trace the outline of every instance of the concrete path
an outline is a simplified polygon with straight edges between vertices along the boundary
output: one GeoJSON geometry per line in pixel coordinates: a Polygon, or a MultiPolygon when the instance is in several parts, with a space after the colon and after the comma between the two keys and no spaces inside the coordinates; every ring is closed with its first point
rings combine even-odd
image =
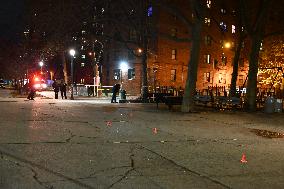
{"type": "Polygon", "coordinates": [[[111,188],[139,188],[152,189],[161,188],[170,189],[199,188],[203,189],[212,188],[216,189],[223,188],[284,188],[284,145],[283,141],[284,125],[284,114],[264,114],[260,112],[252,114],[241,112],[224,112],[202,111],[196,113],[186,114],[177,111],[169,112],[166,106],[161,106],[157,110],[155,104],[119,104],[101,103],[90,100],[57,100],[44,97],[38,97],[33,101],[29,101],[24,98],[7,98],[0,91],[0,104],[1,108],[0,121],[0,188],[7,189],[48,189],[111,188]],[[247,162],[241,163],[242,156],[247,162]]]}

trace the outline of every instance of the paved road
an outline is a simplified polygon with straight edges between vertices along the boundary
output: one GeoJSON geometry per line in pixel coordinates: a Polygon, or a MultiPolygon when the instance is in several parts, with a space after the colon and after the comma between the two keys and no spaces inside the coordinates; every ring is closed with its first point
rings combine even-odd
{"type": "Polygon", "coordinates": [[[48,189],[119,188],[125,189],[130,188],[152,189],[161,188],[169,189],[198,188],[204,189],[241,188],[284,188],[284,147],[283,138],[266,138],[256,134],[268,135],[272,137],[276,137],[276,134],[252,129],[260,129],[284,133],[284,114],[277,114],[269,115],[261,113],[249,114],[245,113],[204,111],[188,114],[184,114],[177,111],[170,112],[163,106],[157,110],[153,104],[120,104],[100,103],[94,100],[57,100],[38,96],[34,101],[29,101],[24,98],[3,98],[7,93],[0,91],[0,104],[1,108],[0,121],[0,189],[48,189]],[[247,163],[240,163],[242,154],[246,154],[247,163]]]}

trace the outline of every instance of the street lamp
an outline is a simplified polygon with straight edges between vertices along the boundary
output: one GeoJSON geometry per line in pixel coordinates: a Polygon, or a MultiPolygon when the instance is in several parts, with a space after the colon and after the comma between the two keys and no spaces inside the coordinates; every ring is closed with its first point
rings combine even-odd
{"type": "Polygon", "coordinates": [[[125,61],[121,61],[120,64],[120,76],[121,90],[122,88],[122,80],[123,72],[126,72],[128,68],[128,63],[125,61]]]}
{"type": "Polygon", "coordinates": [[[231,47],[231,43],[229,42],[225,42],[224,47],[228,49],[232,48],[231,47]]]}
{"type": "Polygon", "coordinates": [[[71,100],[74,100],[73,92],[74,84],[73,78],[74,68],[73,62],[74,60],[75,50],[74,49],[70,49],[69,53],[71,56],[71,100]]]}
{"type": "Polygon", "coordinates": [[[41,75],[42,73],[42,67],[44,64],[42,60],[41,62],[40,60],[39,65],[41,68],[41,75]]]}

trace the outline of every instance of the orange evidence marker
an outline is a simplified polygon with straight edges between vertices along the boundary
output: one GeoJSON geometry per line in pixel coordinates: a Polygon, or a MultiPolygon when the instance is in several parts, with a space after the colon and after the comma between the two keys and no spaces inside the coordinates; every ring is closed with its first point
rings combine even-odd
{"type": "Polygon", "coordinates": [[[243,163],[247,163],[248,161],[247,162],[245,154],[243,154],[241,159],[240,162],[243,163]]]}
{"type": "Polygon", "coordinates": [[[112,122],[110,121],[106,121],[106,125],[110,127],[111,125],[112,127],[112,122]]]}
{"type": "Polygon", "coordinates": [[[154,134],[157,134],[157,128],[153,128],[152,130],[154,134]]]}

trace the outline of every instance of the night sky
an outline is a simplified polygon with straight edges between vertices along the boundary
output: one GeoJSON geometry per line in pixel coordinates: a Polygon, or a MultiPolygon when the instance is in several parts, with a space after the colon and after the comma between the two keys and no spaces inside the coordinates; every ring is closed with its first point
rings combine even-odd
{"type": "Polygon", "coordinates": [[[17,40],[17,38],[16,34],[20,32],[22,32],[24,23],[23,22],[24,4],[24,0],[1,0],[0,9],[0,39],[9,40],[17,40]]]}

